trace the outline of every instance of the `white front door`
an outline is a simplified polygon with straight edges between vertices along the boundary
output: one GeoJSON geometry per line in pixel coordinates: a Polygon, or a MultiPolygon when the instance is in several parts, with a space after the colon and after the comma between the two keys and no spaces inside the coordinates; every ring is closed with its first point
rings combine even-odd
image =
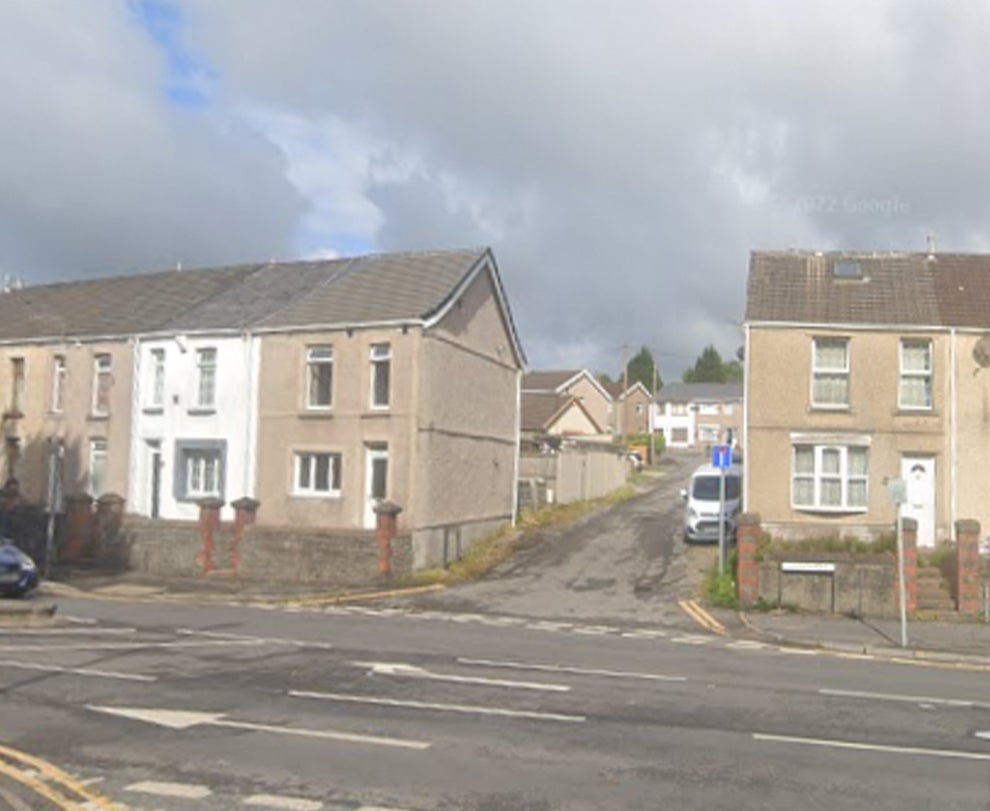
{"type": "Polygon", "coordinates": [[[366,495],[365,503],[364,526],[371,529],[376,527],[376,516],[373,507],[379,502],[388,498],[388,450],[386,445],[368,445],[366,449],[365,469],[366,495]]]}
{"type": "Polygon", "coordinates": [[[917,541],[919,547],[932,547],[935,543],[935,458],[931,456],[904,456],[901,462],[901,476],[906,485],[906,501],[902,508],[902,516],[914,519],[917,523],[917,541]]]}

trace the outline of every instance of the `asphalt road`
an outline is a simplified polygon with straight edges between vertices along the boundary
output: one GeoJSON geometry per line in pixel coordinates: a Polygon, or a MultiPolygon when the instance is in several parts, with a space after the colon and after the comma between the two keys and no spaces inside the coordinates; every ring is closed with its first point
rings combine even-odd
{"type": "Polygon", "coordinates": [[[986,669],[897,663],[820,651],[797,651],[704,633],[677,608],[678,597],[691,596],[687,558],[667,519],[677,512],[678,475],[671,475],[652,493],[533,548],[489,581],[445,597],[431,607],[410,604],[293,609],[60,599],[61,627],[0,633],[0,811],[66,809],[70,794],[90,811],[124,807],[142,811],[218,811],[222,809],[538,811],[601,809],[990,809],[990,673],[986,669]]]}

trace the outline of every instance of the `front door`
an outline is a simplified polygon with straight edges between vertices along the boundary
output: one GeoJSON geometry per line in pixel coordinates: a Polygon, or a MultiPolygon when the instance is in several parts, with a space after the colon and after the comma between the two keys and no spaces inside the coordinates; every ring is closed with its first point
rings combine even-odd
{"type": "Polygon", "coordinates": [[[160,440],[149,440],[147,444],[148,450],[149,494],[149,514],[151,518],[158,518],[160,514],[161,476],[162,457],[160,440]]]}
{"type": "Polygon", "coordinates": [[[365,505],[364,526],[370,529],[376,527],[376,516],[374,510],[375,504],[388,498],[388,450],[386,445],[368,445],[366,449],[366,494],[365,505]]]}
{"type": "Polygon", "coordinates": [[[901,462],[901,476],[906,485],[906,501],[902,508],[902,516],[914,519],[917,523],[917,541],[919,547],[933,547],[935,542],[935,458],[931,456],[904,456],[901,462]]]}

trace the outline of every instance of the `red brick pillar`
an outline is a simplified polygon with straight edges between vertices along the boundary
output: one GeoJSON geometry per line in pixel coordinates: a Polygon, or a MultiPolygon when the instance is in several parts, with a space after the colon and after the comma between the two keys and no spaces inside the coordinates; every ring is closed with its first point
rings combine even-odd
{"type": "Polygon", "coordinates": [[[66,517],[66,528],[65,539],[61,552],[61,560],[65,563],[77,563],[87,551],[91,541],[93,514],[93,499],[89,494],[84,493],[65,495],[66,517]]]}
{"type": "Polygon", "coordinates": [[[241,559],[240,546],[243,539],[245,526],[255,523],[257,510],[261,502],[249,497],[243,497],[232,502],[231,505],[235,511],[233,544],[232,549],[232,569],[236,575],[238,571],[241,559]]]}
{"type": "Polygon", "coordinates": [[[397,516],[403,510],[400,506],[392,502],[384,501],[375,505],[374,510],[376,514],[376,537],[379,547],[379,573],[382,579],[388,581],[391,577],[392,542],[397,534],[397,516]]]}
{"type": "MultiPolygon", "coordinates": [[[[909,518],[902,518],[903,553],[904,557],[904,574],[906,605],[906,611],[910,613],[917,611],[917,520],[909,518]]],[[[898,589],[895,604],[900,608],[900,591],[898,579],[897,583],[898,589]]]]}
{"type": "Polygon", "coordinates": [[[958,520],[955,524],[957,552],[956,582],[957,605],[958,612],[964,614],[978,614],[980,607],[980,573],[979,544],[981,528],[978,520],[958,520]]]}
{"type": "Polygon", "coordinates": [[[220,523],[220,511],[224,504],[221,499],[213,497],[202,498],[197,502],[200,509],[200,513],[198,525],[203,543],[203,547],[199,561],[201,565],[203,574],[207,574],[217,567],[214,558],[216,543],[214,534],[220,523]]]}
{"type": "Polygon", "coordinates": [[[761,534],[760,515],[755,513],[745,513],[738,516],[736,524],[737,548],[737,594],[739,602],[744,606],[756,604],[759,600],[759,582],[758,545],[761,534]]]}

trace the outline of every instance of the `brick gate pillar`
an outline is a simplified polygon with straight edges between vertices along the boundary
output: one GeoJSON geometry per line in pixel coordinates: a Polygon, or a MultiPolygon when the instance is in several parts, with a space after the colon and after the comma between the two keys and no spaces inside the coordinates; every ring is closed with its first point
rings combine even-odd
{"type": "Polygon", "coordinates": [[[374,508],[376,515],[376,537],[379,547],[379,573],[382,579],[386,581],[391,579],[392,542],[397,534],[397,516],[403,510],[400,506],[392,502],[384,501],[376,504],[374,508]]]}
{"type": "Polygon", "coordinates": [[[214,558],[216,546],[215,533],[220,524],[220,511],[224,504],[223,500],[213,497],[208,497],[197,501],[200,511],[198,524],[203,546],[199,561],[201,565],[203,574],[207,574],[217,567],[214,558]]]}
{"type": "Polygon", "coordinates": [[[232,502],[231,505],[235,511],[233,544],[231,556],[232,568],[235,574],[238,572],[241,559],[240,548],[246,526],[254,523],[260,502],[250,497],[243,497],[232,502]]]}
{"type": "Polygon", "coordinates": [[[92,535],[93,507],[93,499],[88,493],[67,494],[64,499],[66,510],[66,531],[65,540],[61,552],[61,560],[65,563],[77,563],[89,549],[92,535]]]}
{"type": "Polygon", "coordinates": [[[965,519],[957,521],[955,526],[956,534],[957,557],[956,576],[957,611],[962,614],[978,614],[980,607],[980,574],[979,543],[981,528],[978,521],[965,519]]]}
{"type": "Polygon", "coordinates": [[[760,515],[755,513],[745,513],[738,516],[736,524],[737,550],[737,596],[740,603],[745,606],[756,604],[759,600],[758,544],[761,534],[760,515]]]}
{"type": "MultiPolygon", "coordinates": [[[[918,579],[917,572],[917,520],[910,518],[902,518],[902,532],[904,555],[904,574],[906,605],[906,611],[909,613],[917,611],[917,583],[918,579]]],[[[900,597],[899,580],[897,580],[898,591],[895,600],[895,605],[900,609],[900,597]]]]}

